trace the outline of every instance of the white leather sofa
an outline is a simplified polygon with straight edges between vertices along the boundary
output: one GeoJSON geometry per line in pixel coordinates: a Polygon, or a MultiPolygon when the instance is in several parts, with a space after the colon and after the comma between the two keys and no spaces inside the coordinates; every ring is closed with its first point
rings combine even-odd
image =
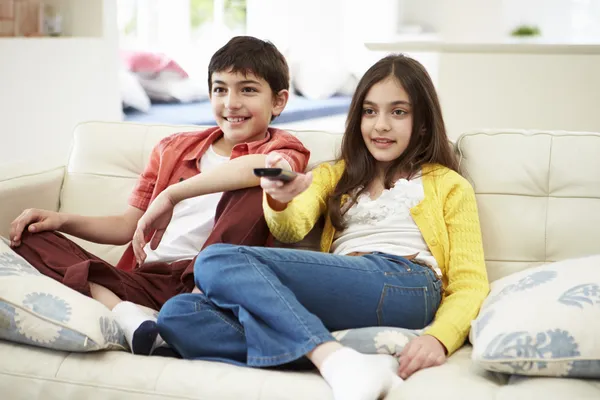
{"type": "MultiPolygon", "coordinates": [[[[489,277],[493,280],[541,263],[598,252],[600,233],[600,181],[596,172],[600,169],[600,157],[589,157],[600,152],[600,134],[556,132],[486,131],[465,134],[457,142],[467,177],[473,182],[478,198],[489,277]]],[[[287,372],[241,368],[218,363],[167,358],[134,356],[122,351],[105,351],[90,353],[67,353],[0,341],[0,398],[8,400],[45,398],[62,399],[246,399],[276,400],[295,399],[327,400],[332,398],[329,388],[317,374],[308,372],[287,372]]],[[[192,127],[89,122],[75,128],[74,144],[68,165],[50,170],[36,170],[35,166],[0,166],[0,235],[7,235],[10,221],[25,208],[35,207],[92,215],[118,213],[124,209],[127,197],[144,165],[154,144],[161,138],[173,132],[199,129],[192,127]]],[[[418,372],[387,397],[394,400],[465,400],[600,399],[600,381],[568,379],[515,377],[484,371],[471,362],[471,347],[467,344],[442,366],[418,372]]],[[[312,152],[310,166],[334,158],[342,135],[313,131],[294,132],[312,152]]],[[[117,261],[123,249],[86,243],[85,247],[109,261],[117,261]]]]}

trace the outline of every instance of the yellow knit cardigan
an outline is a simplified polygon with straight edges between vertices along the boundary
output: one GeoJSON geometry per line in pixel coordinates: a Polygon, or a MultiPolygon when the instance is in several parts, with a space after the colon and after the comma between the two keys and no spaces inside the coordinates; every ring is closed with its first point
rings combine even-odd
{"type": "MultiPolygon", "coordinates": [[[[425,199],[411,209],[411,214],[438,265],[442,272],[445,291],[441,304],[431,325],[424,332],[435,337],[446,347],[449,355],[462,346],[469,332],[471,321],[476,317],[481,305],[489,292],[489,284],[484,259],[480,226],[475,196],[473,189],[469,182],[457,173],[443,166],[429,164],[423,166],[423,182],[425,199]]],[[[285,210],[279,212],[272,209],[265,198],[263,204],[266,221],[273,235],[281,242],[292,243],[302,240],[310,231],[321,216],[327,213],[327,202],[344,170],[344,163],[340,161],[333,165],[327,163],[319,166],[313,170],[313,182],[309,188],[290,202],[285,210]]],[[[320,243],[321,252],[329,252],[336,231],[327,216],[320,243]]]]}

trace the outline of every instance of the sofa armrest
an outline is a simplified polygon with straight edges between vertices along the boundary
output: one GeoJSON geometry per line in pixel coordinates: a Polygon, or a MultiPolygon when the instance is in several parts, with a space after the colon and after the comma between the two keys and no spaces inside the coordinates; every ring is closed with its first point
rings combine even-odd
{"type": "Polygon", "coordinates": [[[8,237],[11,222],[26,208],[38,208],[55,211],[59,210],[59,199],[65,171],[65,166],[42,169],[31,165],[17,164],[5,164],[0,166],[0,236],[8,237]]]}

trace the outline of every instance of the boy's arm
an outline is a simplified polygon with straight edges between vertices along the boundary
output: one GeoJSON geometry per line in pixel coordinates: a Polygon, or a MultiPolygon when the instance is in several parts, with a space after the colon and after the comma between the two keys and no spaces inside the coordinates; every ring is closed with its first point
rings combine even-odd
{"type": "Polygon", "coordinates": [[[142,210],[130,206],[124,214],[113,216],[93,217],[62,213],[39,209],[27,209],[11,223],[10,238],[12,246],[19,246],[22,238],[22,233],[26,230],[31,233],[37,233],[45,231],[58,231],[90,241],[103,244],[123,245],[129,242],[135,230],[138,221],[143,214],[142,210]]]}
{"type": "Polygon", "coordinates": [[[129,206],[123,214],[111,216],[99,216],[95,217],[61,213],[39,209],[30,209],[26,210],[12,222],[10,230],[11,245],[16,246],[20,245],[22,234],[25,229],[32,233],[47,231],[58,231],[93,242],[103,244],[123,245],[130,242],[139,221],[148,205],[156,184],[157,174],[161,164],[162,153],[175,135],[162,139],[153,149],[147,165],[140,177],[129,201],[129,206]]]}
{"type": "MultiPolygon", "coordinates": [[[[196,175],[182,182],[172,185],[165,190],[165,193],[174,205],[183,200],[207,194],[224,192],[242,189],[259,185],[260,179],[253,174],[253,168],[264,168],[266,156],[265,154],[253,154],[239,157],[231,160],[218,167],[196,175]]],[[[291,169],[290,165],[285,159],[277,163],[277,167],[285,169],[291,169]]]]}
{"type": "Polygon", "coordinates": [[[130,242],[137,225],[138,221],[145,212],[135,207],[129,206],[125,212],[121,215],[97,217],[93,217],[68,214],[62,214],[63,223],[59,231],[93,242],[103,244],[123,245],[130,242]]]}

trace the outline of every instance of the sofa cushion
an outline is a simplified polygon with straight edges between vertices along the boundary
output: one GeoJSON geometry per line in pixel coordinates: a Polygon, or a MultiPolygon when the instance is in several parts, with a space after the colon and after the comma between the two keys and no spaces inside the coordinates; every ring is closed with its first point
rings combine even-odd
{"type": "Polygon", "coordinates": [[[41,274],[8,246],[6,239],[0,238],[0,338],[16,342],[65,351],[84,352],[105,349],[126,349],[127,345],[122,332],[112,317],[112,313],[103,305],[41,274]]]}
{"type": "Polygon", "coordinates": [[[583,377],[600,377],[600,347],[598,343],[600,332],[600,255],[596,255],[547,264],[500,279],[492,283],[490,295],[485,302],[477,319],[473,321],[470,339],[473,345],[473,361],[486,370],[523,375],[583,377]]]}
{"type": "MultiPolygon", "coordinates": [[[[195,360],[177,360],[161,357],[141,357],[123,352],[70,353],[36,348],[0,341],[0,385],[6,398],[15,399],[28,399],[41,398],[40,393],[48,394],[50,398],[71,398],[91,400],[116,399],[169,399],[173,400],[210,399],[228,400],[249,399],[263,400],[332,399],[330,387],[315,371],[283,371],[271,369],[252,369],[220,363],[195,360]]],[[[471,346],[465,346],[456,353],[442,366],[419,371],[389,395],[385,400],[531,400],[596,399],[600,397],[600,381],[533,377],[520,377],[488,372],[471,364],[471,346]]]]}

